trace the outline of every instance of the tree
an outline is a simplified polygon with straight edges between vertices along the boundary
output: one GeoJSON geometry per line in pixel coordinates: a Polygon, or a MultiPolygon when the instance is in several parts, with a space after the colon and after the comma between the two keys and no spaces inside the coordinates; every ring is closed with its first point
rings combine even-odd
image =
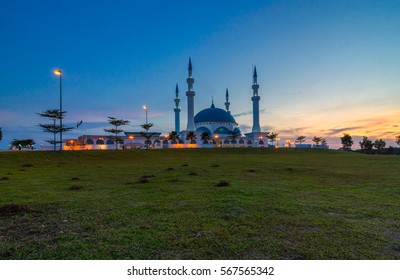
{"type": "Polygon", "coordinates": [[[26,147],[30,147],[28,148],[33,149],[33,144],[34,146],[35,142],[33,139],[24,139],[22,140],[14,139],[11,143],[12,146],[18,149],[24,148],[26,147]]]}
{"type": "MultiPolygon", "coordinates": [[[[400,135],[396,135],[398,136],[395,136],[395,141],[399,146],[400,144],[400,135]]],[[[0,138],[0,140],[1,140],[1,139],[0,138]]]]}
{"type": "Polygon", "coordinates": [[[341,142],[343,146],[343,149],[346,150],[351,150],[351,147],[353,144],[354,143],[351,136],[349,135],[351,134],[345,133],[344,133],[342,138],[341,136],[341,142]]]}
{"type": "Polygon", "coordinates": [[[176,131],[171,131],[169,134],[168,139],[172,142],[180,143],[179,142],[180,137],[179,135],[176,131]]]}
{"type": "Polygon", "coordinates": [[[141,126],[145,131],[140,132],[141,135],[145,138],[146,138],[146,142],[147,144],[150,140],[152,136],[156,134],[155,132],[153,133],[149,133],[149,129],[154,125],[151,123],[145,123],[147,124],[142,124],[141,126]]]}
{"type": "Polygon", "coordinates": [[[381,139],[377,140],[376,140],[373,145],[375,149],[379,150],[377,151],[381,151],[385,148],[386,144],[385,140],[381,139]]]}
{"type": "Polygon", "coordinates": [[[194,131],[189,131],[191,132],[188,132],[186,136],[186,140],[190,140],[190,144],[194,144],[195,143],[196,135],[194,131]]]}
{"type": "Polygon", "coordinates": [[[323,146],[327,146],[327,140],[324,138],[322,138],[321,141],[321,145],[323,146]]]}
{"type": "Polygon", "coordinates": [[[37,113],[39,116],[50,119],[53,123],[49,124],[43,124],[39,123],[38,126],[41,127],[44,132],[51,133],[53,134],[53,139],[51,140],[47,140],[45,141],[53,145],[54,152],[56,149],[56,144],[59,143],[60,145],[60,150],[62,150],[62,144],[61,142],[56,140],[56,135],[62,131],[62,132],[66,132],[70,131],[74,128],[73,127],[69,127],[61,126],[57,124],[57,120],[61,120],[60,119],[65,117],[66,111],[63,111],[61,114],[59,109],[49,109],[41,113],[37,113]]]}
{"type": "Polygon", "coordinates": [[[270,141],[271,139],[272,145],[274,145],[275,140],[279,134],[280,133],[270,132],[267,136],[267,137],[270,141]]]}
{"type": "Polygon", "coordinates": [[[235,139],[241,135],[239,131],[237,129],[236,131],[234,130],[232,131],[231,129],[228,133],[228,134],[227,138],[230,139],[231,142],[234,142],[235,139]]]}
{"type": "Polygon", "coordinates": [[[104,129],[105,132],[108,132],[114,134],[114,135],[110,137],[110,138],[114,140],[116,144],[115,148],[118,149],[118,142],[122,141],[121,140],[121,138],[117,135],[124,132],[124,130],[118,128],[121,126],[127,125],[130,124],[130,121],[121,119],[117,119],[113,117],[108,117],[108,121],[111,125],[115,126],[115,128],[109,129],[104,129]]]}
{"type": "Polygon", "coordinates": [[[202,131],[201,138],[202,141],[207,143],[208,144],[211,140],[211,134],[209,132],[205,131],[203,133],[202,131]]]}
{"type": "Polygon", "coordinates": [[[367,151],[369,152],[371,151],[373,147],[373,143],[372,141],[367,138],[369,137],[364,136],[363,137],[362,141],[359,142],[361,150],[367,151]]]}
{"type": "Polygon", "coordinates": [[[304,142],[305,142],[305,138],[307,137],[304,136],[300,136],[296,138],[295,142],[301,144],[304,142]]]}
{"type": "Polygon", "coordinates": [[[316,145],[318,146],[322,140],[322,139],[323,138],[319,137],[314,136],[312,140],[315,144],[316,145]]]}

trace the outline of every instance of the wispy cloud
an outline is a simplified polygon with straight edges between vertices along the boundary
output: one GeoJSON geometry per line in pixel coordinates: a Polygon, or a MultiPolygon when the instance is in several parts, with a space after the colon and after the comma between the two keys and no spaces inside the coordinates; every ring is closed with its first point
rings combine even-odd
{"type": "MultiPolygon", "coordinates": [[[[245,111],[247,112],[237,113],[239,114],[234,114],[233,117],[239,117],[247,115],[249,115],[253,114],[253,111],[245,111]]],[[[263,113],[266,111],[266,110],[267,109],[263,109],[258,112],[263,113]]]]}
{"type": "Polygon", "coordinates": [[[365,128],[362,126],[357,126],[353,127],[349,127],[339,128],[328,129],[326,132],[327,135],[332,136],[343,132],[347,132],[358,129],[365,128]]]}

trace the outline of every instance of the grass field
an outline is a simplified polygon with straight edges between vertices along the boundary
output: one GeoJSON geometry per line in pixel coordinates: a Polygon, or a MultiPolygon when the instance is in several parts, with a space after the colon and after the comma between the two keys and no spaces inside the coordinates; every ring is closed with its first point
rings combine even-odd
{"type": "Polygon", "coordinates": [[[350,152],[288,149],[191,149],[162,150],[41,152],[0,152],[0,259],[400,259],[400,156],[364,155],[350,152]]]}

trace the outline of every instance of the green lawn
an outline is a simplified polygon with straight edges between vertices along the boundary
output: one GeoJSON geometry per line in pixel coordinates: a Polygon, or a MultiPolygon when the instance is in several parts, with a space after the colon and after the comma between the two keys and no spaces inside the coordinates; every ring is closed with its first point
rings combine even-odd
{"type": "Polygon", "coordinates": [[[400,157],[358,154],[349,152],[287,149],[171,149],[163,150],[80,151],[61,152],[0,152],[0,259],[400,259],[400,157]],[[24,206],[21,213],[8,213],[5,206],[12,203],[24,206]],[[222,181],[230,184],[226,186],[217,186],[222,181]]]}

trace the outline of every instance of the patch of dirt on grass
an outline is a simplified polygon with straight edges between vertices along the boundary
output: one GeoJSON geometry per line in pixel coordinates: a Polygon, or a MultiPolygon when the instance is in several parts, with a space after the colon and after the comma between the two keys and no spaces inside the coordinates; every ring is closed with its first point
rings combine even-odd
{"type": "Polygon", "coordinates": [[[253,169],[248,169],[247,172],[251,173],[255,173],[257,171],[253,169]]]}
{"type": "Polygon", "coordinates": [[[77,177],[74,177],[70,180],[74,181],[81,180],[77,177]]]}
{"type": "Polygon", "coordinates": [[[187,164],[182,164],[182,166],[186,167],[187,166],[189,165],[187,164]]]}
{"type": "Polygon", "coordinates": [[[70,187],[70,190],[79,190],[83,188],[82,186],[78,185],[74,185],[70,187]]]}
{"type": "Polygon", "coordinates": [[[150,175],[144,175],[139,178],[142,179],[152,178],[156,176],[152,174],[150,175]]]}
{"type": "Polygon", "coordinates": [[[221,181],[214,186],[219,187],[225,187],[230,186],[230,183],[225,181],[221,181]]]}
{"type": "Polygon", "coordinates": [[[136,182],[140,184],[149,183],[150,181],[148,179],[144,178],[141,179],[136,182]]]}
{"type": "Polygon", "coordinates": [[[198,174],[194,172],[192,172],[187,175],[193,176],[197,176],[198,174]]]}
{"type": "Polygon", "coordinates": [[[218,164],[215,164],[211,165],[211,167],[220,167],[220,165],[218,164]]]}
{"type": "Polygon", "coordinates": [[[33,167],[33,164],[24,164],[22,165],[20,166],[22,167],[33,167]]]}
{"type": "Polygon", "coordinates": [[[171,171],[175,169],[171,167],[170,167],[164,170],[169,171],[171,171]]]}
{"type": "Polygon", "coordinates": [[[0,207],[0,216],[23,214],[24,214],[33,210],[32,208],[26,205],[13,203],[11,203],[1,206],[0,207]]]}
{"type": "Polygon", "coordinates": [[[25,169],[21,169],[18,171],[23,171],[21,172],[27,171],[25,169]]]}
{"type": "Polygon", "coordinates": [[[166,182],[180,182],[182,181],[176,178],[175,179],[171,179],[166,182]]]}
{"type": "Polygon", "coordinates": [[[9,180],[9,177],[5,176],[4,176],[0,178],[0,182],[1,181],[9,180]]]}

